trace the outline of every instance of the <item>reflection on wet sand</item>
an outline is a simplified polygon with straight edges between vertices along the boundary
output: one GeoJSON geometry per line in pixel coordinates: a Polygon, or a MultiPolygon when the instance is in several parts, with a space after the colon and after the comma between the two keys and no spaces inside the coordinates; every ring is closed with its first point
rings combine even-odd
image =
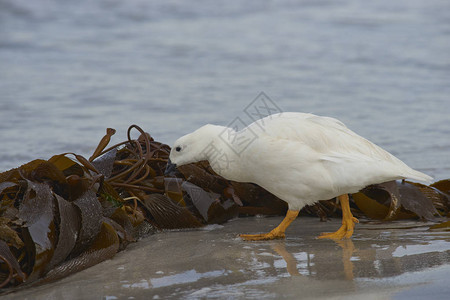
{"type": "Polygon", "coordinates": [[[341,240],[335,241],[342,249],[342,257],[343,269],[345,276],[346,280],[352,280],[354,279],[354,275],[353,271],[354,267],[352,262],[351,259],[355,250],[355,247],[351,239],[344,239],[346,240],[341,240]]]}
{"type": "Polygon", "coordinates": [[[300,276],[300,274],[297,268],[297,262],[294,256],[286,250],[285,243],[283,240],[272,245],[272,249],[279,255],[284,259],[287,265],[286,269],[291,276],[300,276]]]}
{"type": "MultiPolygon", "coordinates": [[[[379,238],[372,240],[345,239],[343,240],[325,241],[330,244],[334,244],[339,247],[331,254],[322,247],[310,247],[301,252],[290,252],[294,249],[288,241],[276,241],[270,247],[285,261],[287,273],[292,276],[305,275],[319,279],[330,279],[339,273],[344,276],[336,276],[342,279],[351,280],[358,278],[380,278],[399,275],[408,272],[414,272],[450,263],[450,235],[445,233],[441,235],[427,232],[423,232],[421,238],[406,232],[402,239],[396,238],[392,240],[385,238],[379,238]],[[300,273],[297,267],[299,262],[295,257],[308,257],[307,267],[308,271],[300,273]],[[333,275],[329,274],[332,269],[333,275]],[[330,264],[334,265],[330,269],[330,264]]],[[[381,232],[381,237],[389,232],[381,232]]],[[[297,251],[300,247],[294,247],[297,251]]]]}
{"type": "MultiPolygon", "coordinates": [[[[379,279],[396,276],[409,272],[419,272],[437,266],[450,264],[450,236],[447,232],[433,233],[425,230],[421,227],[410,226],[407,230],[395,228],[378,228],[368,227],[367,231],[352,239],[340,240],[318,240],[314,238],[315,234],[298,239],[247,243],[229,236],[224,237],[222,233],[211,233],[212,240],[205,240],[191,250],[191,254],[195,253],[189,264],[184,264],[184,272],[178,264],[172,264],[159,276],[154,274],[133,284],[123,284],[124,288],[141,288],[146,287],[155,291],[163,287],[180,288],[188,283],[201,286],[213,280],[215,288],[208,287],[208,292],[230,288],[246,296],[246,289],[284,282],[287,277],[298,277],[303,278],[295,284],[302,288],[323,282],[339,281],[339,289],[349,292],[357,290],[358,279],[379,279]],[[214,261],[213,265],[203,262],[214,261]]],[[[189,251],[189,248],[181,248],[175,253],[175,258],[180,256],[179,252],[189,251]]],[[[187,291],[200,295],[194,288],[187,291]]]]}
{"type": "MultiPolygon", "coordinates": [[[[346,280],[353,280],[354,278],[353,270],[354,268],[352,260],[353,254],[355,247],[351,239],[346,239],[344,240],[334,240],[335,243],[342,248],[342,258],[343,272],[346,280]]],[[[286,250],[286,241],[279,241],[270,246],[279,256],[281,256],[286,263],[286,268],[288,273],[292,276],[300,276],[299,270],[297,268],[297,261],[293,254],[292,254],[286,250]]],[[[308,254],[307,257],[314,257],[314,255],[308,254]]],[[[319,259],[314,260],[314,264],[316,264],[316,261],[320,261],[320,257],[319,259]]],[[[312,266],[308,262],[308,267],[312,266]]]]}

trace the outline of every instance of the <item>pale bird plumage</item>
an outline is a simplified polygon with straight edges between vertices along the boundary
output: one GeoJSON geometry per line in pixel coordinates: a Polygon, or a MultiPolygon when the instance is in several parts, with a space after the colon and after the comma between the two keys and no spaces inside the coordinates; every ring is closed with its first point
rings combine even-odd
{"type": "Polygon", "coordinates": [[[170,161],[178,166],[202,160],[208,160],[215,172],[227,179],[242,182],[251,182],[259,185],[288,203],[290,211],[299,211],[303,206],[349,193],[354,193],[369,185],[399,179],[411,179],[430,183],[431,177],[413,169],[391,154],[347,128],[342,122],[332,118],[303,113],[286,113],[270,115],[255,122],[238,132],[224,126],[206,125],[193,132],[178,139],[171,150],[170,161]]]}

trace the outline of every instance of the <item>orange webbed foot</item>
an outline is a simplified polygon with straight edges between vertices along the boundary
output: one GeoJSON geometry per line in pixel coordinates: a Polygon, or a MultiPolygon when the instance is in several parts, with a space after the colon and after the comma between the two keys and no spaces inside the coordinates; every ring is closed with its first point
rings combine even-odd
{"type": "Polygon", "coordinates": [[[294,221],[297,216],[299,212],[299,211],[292,210],[288,210],[286,215],[282,222],[274,229],[268,233],[264,234],[241,234],[240,236],[243,240],[250,241],[272,240],[277,239],[284,239],[285,237],[285,231],[290,224],[294,221]]]}
{"type": "Polygon", "coordinates": [[[346,238],[350,238],[352,235],[354,231],[355,223],[359,223],[358,219],[354,217],[350,217],[352,218],[347,218],[342,220],[342,225],[336,232],[330,233],[323,233],[319,236],[317,238],[321,239],[326,238],[336,240],[340,240],[346,238]]]}
{"type": "Polygon", "coordinates": [[[284,239],[285,237],[285,233],[283,232],[277,232],[271,231],[271,232],[263,234],[243,234],[239,235],[243,240],[250,241],[273,240],[276,239],[284,239]]]}

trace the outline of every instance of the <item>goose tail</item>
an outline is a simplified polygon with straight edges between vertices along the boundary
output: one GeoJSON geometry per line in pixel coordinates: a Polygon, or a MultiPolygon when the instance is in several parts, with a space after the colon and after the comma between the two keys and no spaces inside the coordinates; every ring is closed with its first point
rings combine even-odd
{"type": "Polygon", "coordinates": [[[430,176],[418,171],[411,169],[403,175],[405,176],[405,179],[411,179],[426,183],[428,184],[432,182],[433,178],[430,176]]]}

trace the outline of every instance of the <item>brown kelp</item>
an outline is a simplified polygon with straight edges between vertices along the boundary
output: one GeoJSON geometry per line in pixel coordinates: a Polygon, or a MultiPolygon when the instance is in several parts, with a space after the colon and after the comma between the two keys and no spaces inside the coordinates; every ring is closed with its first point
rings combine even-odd
{"type": "MultiPolygon", "coordinates": [[[[0,287],[4,293],[18,288],[52,281],[84,269],[111,257],[142,236],[166,229],[195,228],[214,223],[222,223],[239,215],[283,215],[287,209],[287,204],[255,184],[228,181],[215,173],[206,161],[180,167],[177,174],[165,177],[164,173],[171,147],[155,140],[138,126],[133,125],[128,128],[126,140],[116,145],[108,146],[115,130],[109,128],[92,155],[89,159],[74,153],[65,153],[54,156],[47,160],[34,160],[24,165],[0,174],[0,287]],[[139,134],[137,140],[131,137],[135,131],[139,134]]],[[[406,181],[385,183],[367,187],[360,192],[352,195],[352,208],[355,215],[386,221],[404,218],[432,219],[449,216],[449,180],[444,180],[428,186],[406,181]]],[[[334,198],[304,208],[301,213],[318,216],[323,220],[340,214],[340,207],[334,198]]],[[[439,227],[449,226],[443,223],[439,227]]]]}

